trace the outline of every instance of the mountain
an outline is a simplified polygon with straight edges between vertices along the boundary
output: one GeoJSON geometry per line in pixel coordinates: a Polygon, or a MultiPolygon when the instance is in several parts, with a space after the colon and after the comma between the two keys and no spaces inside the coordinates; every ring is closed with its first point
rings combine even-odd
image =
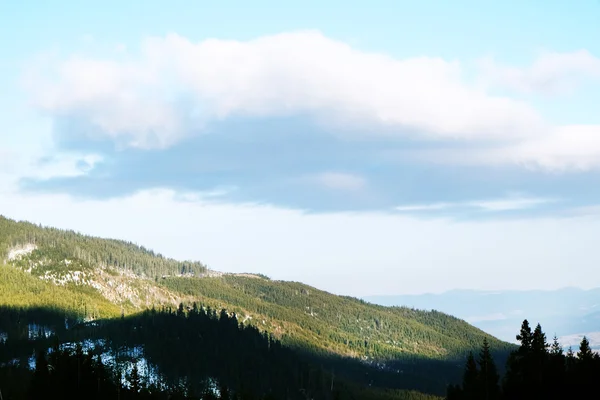
{"type": "Polygon", "coordinates": [[[531,322],[540,323],[552,337],[555,333],[566,347],[578,345],[584,334],[588,337],[593,348],[600,349],[600,288],[585,290],[574,288],[564,288],[556,290],[504,291],[488,292],[490,291],[454,290],[439,294],[384,296],[371,296],[364,299],[374,303],[387,306],[407,306],[425,310],[436,310],[454,315],[503,340],[516,343],[516,333],[514,327],[519,325],[524,318],[529,318],[531,322]]]}
{"type": "Polygon", "coordinates": [[[75,232],[42,227],[26,222],[17,222],[0,216],[0,304],[13,310],[42,309],[69,315],[81,321],[119,321],[119,317],[133,316],[144,310],[152,309],[175,310],[181,305],[190,310],[194,303],[215,310],[224,309],[236,315],[236,321],[268,334],[303,357],[327,368],[334,368],[340,376],[368,386],[373,385],[388,389],[414,389],[442,395],[447,385],[460,379],[464,357],[468,351],[477,351],[484,339],[488,340],[500,364],[514,347],[493,337],[458,318],[436,311],[422,311],[404,307],[385,307],[354,298],[334,295],[297,282],[275,281],[259,274],[228,274],[210,270],[200,262],[173,260],[131,243],[87,236],[75,232]]]}

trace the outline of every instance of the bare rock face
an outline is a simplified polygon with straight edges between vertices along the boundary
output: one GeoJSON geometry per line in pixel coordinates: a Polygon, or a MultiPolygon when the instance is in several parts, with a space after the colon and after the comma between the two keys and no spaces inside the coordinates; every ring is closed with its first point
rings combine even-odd
{"type": "Polygon", "coordinates": [[[37,245],[30,243],[24,245],[15,247],[9,250],[7,258],[6,262],[7,261],[13,261],[21,259],[22,257],[30,254],[35,250],[37,249],[37,245]]]}

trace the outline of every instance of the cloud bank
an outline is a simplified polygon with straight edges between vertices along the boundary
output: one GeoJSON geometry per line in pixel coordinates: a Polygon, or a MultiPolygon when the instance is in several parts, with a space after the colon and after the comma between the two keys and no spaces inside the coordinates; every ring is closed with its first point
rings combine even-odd
{"type": "Polygon", "coordinates": [[[599,226],[597,171],[600,161],[600,128],[596,125],[552,125],[528,95],[563,95],[596,78],[597,60],[588,52],[542,54],[532,65],[518,68],[489,59],[474,68],[466,62],[432,57],[395,58],[391,55],[364,51],[314,31],[297,31],[242,41],[211,39],[195,42],[175,34],[144,39],[139,46],[118,46],[112,54],[52,56],[32,64],[23,78],[32,105],[52,122],[53,146],[43,145],[43,158],[14,157],[0,148],[0,208],[6,215],[98,235],[132,240],[176,258],[199,258],[220,271],[259,271],[280,279],[301,280],[335,292],[359,295],[440,291],[458,287],[487,289],[554,288],[569,285],[599,285],[594,238],[599,226]]]}
{"type": "MultiPolygon", "coordinates": [[[[502,164],[527,166],[552,170],[590,169],[600,166],[600,126],[552,126],[528,103],[511,97],[492,95],[466,75],[464,66],[458,61],[424,57],[397,59],[387,55],[362,51],[315,31],[299,31],[261,37],[247,41],[209,39],[196,43],[175,34],[145,39],[137,52],[117,52],[113,57],[95,58],[75,55],[55,59],[31,69],[25,78],[33,103],[50,116],[78,121],[80,135],[98,140],[109,138],[120,148],[132,147],[146,149],[168,148],[194,135],[201,135],[209,123],[235,117],[277,117],[306,114],[321,124],[335,127],[335,134],[351,139],[359,133],[375,140],[415,139],[442,145],[451,141],[465,144],[458,155],[446,159],[461,158],[475,164],[502,164]]],[[[482,64],[482,76],[494,85],[521,91],[554,91],[580,83],[580,77],[598,77],[598,59],[584,51],[564,54],[544,54],[528,68],[521,69],[499,65],[489,60],[482,64]]]]}

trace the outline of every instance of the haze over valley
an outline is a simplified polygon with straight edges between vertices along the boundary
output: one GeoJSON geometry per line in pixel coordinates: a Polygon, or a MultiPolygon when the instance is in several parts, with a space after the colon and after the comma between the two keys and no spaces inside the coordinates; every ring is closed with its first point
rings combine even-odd
{"type": "Polygon", "coordinates": [[[432,294],[397,296],[366,296],[365,300],[387,306],[399,305],[426,310],[437,310],[456,316],[485,331],[507,342],[518,343],[513,327],[518,324],[527,316],[535,316],[535,321],[541,323],[550,335],[557,335],[566,347],[578,345],[585,334],[595,350],[600,350],[600,289],[585,290],[574,288],[565,288],[556,290],[540,291],[502,291],[492,292],[469,290],[455,290],[439,294],[432,294]]]}

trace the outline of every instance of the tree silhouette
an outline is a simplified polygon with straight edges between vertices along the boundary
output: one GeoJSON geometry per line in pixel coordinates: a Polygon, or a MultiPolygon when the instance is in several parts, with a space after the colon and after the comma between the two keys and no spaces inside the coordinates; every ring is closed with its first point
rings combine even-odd
{"type": "Polygon", "coordinates": [[[593,358],[593,353],[590,347],[590,345],[588,340],[585,335],[580,343],[579,351],[577,352],[577,356],[578,360],[585,362],[590,362],[593,358]]]}
{"type": "Polygon", "coordinates": [[[474,357],[472,352],[469,352],[466,363],[465,368],[463,379],[463,386],[462,384],[464,398],[468,400],[474,400],[478,399],[480,385],[479,384],[479,371],[474,357]]]}
{"type": "Polygon", "coordinates": [[[570,347],[565,355],[556,335],[551,345],[546,342],[545,335],[539,323],[532,334],[529,328],[529,322],[525,320],[517,337],[521,342],[521,346],[511,354],[508,360],[501,390],[497,386],[498,379],[488,345],[484,340],[479,360],[479,371],[473,364],[472,355],[468,358],[462,387],[453,385],[448,386],[446,400],[485,399],[520,400],[556,400],[568,398],[600,398],[600,390],[596,382],[600,374],[600,356],[593,352],[586,337],[582,339],[576,355],[570,347]],[[473,383],[477,374],[481,383],[477,392],[473,383]],[[490,386],[486,389],[487,382],[490,386]]]}
{"type": "Polygon", "coordinates": [[[491,353],[488,341],[484,339],[478,362],[480,371],[479,380],[479,398],[486,400],[498,399],[500,391],[499,384],[499,375],[491,353]]]}
{"type": "Polygon", "coordinates": [[[520,332],[515,338],[521,342],[520,351],[524,353],[531,350],[533,339],[532,333],[527,319],[525,319],[522,324],[520,332]]]}

